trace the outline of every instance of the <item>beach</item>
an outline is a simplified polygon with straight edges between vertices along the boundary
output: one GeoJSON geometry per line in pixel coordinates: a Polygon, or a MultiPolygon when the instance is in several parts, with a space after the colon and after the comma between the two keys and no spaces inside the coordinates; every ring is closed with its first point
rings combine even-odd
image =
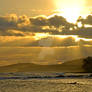
{"type": "Polygon", "coordinates": [[[92,92],[92,79],[79,79],[75,78],[77,79],[30,79],[26,80],[20,79],[14,79],[4,80],[0,80],[0,92],[92,92]]]}

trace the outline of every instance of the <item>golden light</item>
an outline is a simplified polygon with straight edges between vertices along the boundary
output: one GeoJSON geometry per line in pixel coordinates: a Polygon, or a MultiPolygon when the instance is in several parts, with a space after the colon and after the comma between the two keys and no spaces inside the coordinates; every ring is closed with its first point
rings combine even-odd
{"type": "Polygon", "coordinates": [[[55,37],[58,37],[63,39],[66,38],[70,37],[74,38],[78,38],[78,36],[74,35],[55,35],[55,37]]]}
{"type": "Polygon", "coordinates": [[[86,38],[82,38],[77,35],[51,35],[48,33],[36,33],[34,37],[35,39],[36,40],[37,40],[48,37],[53,37],[57,38],[57,37],[63,40],[64,39],[71,37],[72,38],[76,41],[74,42],[77,42],[81,40],[86,41],[92,41],[92,39],[86,38]]]}
{"type": "Polygon", "coordinates": [[[76,35],[54,35],[54,37],[59,37],[57,38],[64,39],[70,37],[74,39],[76,43],[77,42],[81,40],[86,41],[92,41],[92,39],[87,38],[83,38],[79,37],[76,35]]]}
{"type": "Polygon", "coordinates": [[[34,35],[35,40],[38,40],[49,36],[49,33],[35,33],[35,37],[34,35]]]}
{"type": "Polygon", "coordinates": [[[76,42],[80,40],[80,38],[76,35],[55,35],[58,37],[62,39],[64,39],[70,37],[74,39],[75,41],[76,42]]]}
{"type": "Polygon", "coordinates": [[[92,39],[83,38],[79,38],[79,40],[90,41],[92,41],[92,39]]]}
{"type": "Polygon", "coordinates": [[[86,0],[55,0],[54,2],[57,10],[59,11],[59,15],[60,14],[66,18],[69,22],[71,22],[75,23],[77,19],[81,14],[82,16],[83,9],[85,8],[85,4],[86,0]]]}
{"type": "Polygon", "coordinates": [[[82,23],[80,22],[76,24],[78,24],[78,27],[82,27],[82,23]]]}

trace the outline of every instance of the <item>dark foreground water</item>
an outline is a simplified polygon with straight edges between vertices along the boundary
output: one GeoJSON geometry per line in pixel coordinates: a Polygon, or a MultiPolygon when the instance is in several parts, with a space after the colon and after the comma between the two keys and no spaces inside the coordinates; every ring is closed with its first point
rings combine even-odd
{"type": "Polygon", "coordinates": [[[91,80],[92,76],[92,73],[69,73],[55,72],[20,72],[16,73],[0,73],[0,80],[3,80],[8,79],[6,80],[11,79],[21,79],[25,80],[30,79],[65,79],[72,78],[70,79],[77,78],[81,79],[80,78],[82,79],[85,78],[87,79],[90,78],[91,80]]]}
{"type": "Polygon", "coordinates": [[[91,73],[0,73],[0,92],[92,92],[92,77],[91,73]]]}

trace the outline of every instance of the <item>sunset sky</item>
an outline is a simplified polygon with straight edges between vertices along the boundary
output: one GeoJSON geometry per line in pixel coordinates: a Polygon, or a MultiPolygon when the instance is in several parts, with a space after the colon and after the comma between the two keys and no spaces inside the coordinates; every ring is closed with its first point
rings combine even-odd
{"type": "Polygon", "coordinates": [[[1,0],[0,3],[0,15],[5,15],[9,13],[15,13],[19,15],[26,14],[27,16],[31,16],[46,15],[50,15],[56,13],[60,14],[67,18],[70,22],[72,17],[73,18],[75,19],[71,21],[77,20],[76,19],[79,15],[83,15],[83,16],[87,14],[91,13],[92,5],[92,0],[1,0]]]}
{"type": "Polygon", "coordinates": [[[2,52],[0,52],[0,56],[1,56],[0,60],[5,61],[7,61],[7,57],[9,61],[9,62],[13,60],[20,62],[21,60],[25,60],[22,62],[31,61],[37,57],[37,59],[36,63],[42,62],[42,60],[44,64],[50,63],[52,64],[54,60],[54,59],[61,60],[69,60],[79,58],[79,57],[92,56],[92,0],[1,0],[0,3],[0,47],[11,47],[10,50],[4,49],[1,48],[2,52]],[[29,47],[41,47],[42,49],[41,51],[39,48],[39,54],[37,49],[34,49],[34,55],[32,51],[28,49],[26,56],[25,53],[26,50],[24,50],[24,55],[21,50],[17,53],[14,47],[20,47],[18,50],[22,47],[28,48],[29,47]],[[53,47],[60,47],[61,49],[56,50],[55,55],[53,55],[54,51],[53,47]],[[52,48],[50,49],[45,49],[42,47],[50,47],[52,48]],[[16,59],[17,55],[21,58],[16,59]],[[8,58],[8,54],[11,53],[9,57],[8,58]],[[45,15],[46,16],[41,16],[41,15],[45,15]],[[37,51],[37,55],[35,51],[37,51]],[[13,55],[13,59],[12,57],[11,55],[13,55]],[[47,62],[49,60],[51,62],[47,62]],[[81,16],[83,17],[78,17],[81,16]],[[11,50],[12,52],[9,51],[11,50]],[[31,60],[26,60],[29,59],[31,60]],[[43,61],[46,60],[47,60],[47,61],[43,61]]]}

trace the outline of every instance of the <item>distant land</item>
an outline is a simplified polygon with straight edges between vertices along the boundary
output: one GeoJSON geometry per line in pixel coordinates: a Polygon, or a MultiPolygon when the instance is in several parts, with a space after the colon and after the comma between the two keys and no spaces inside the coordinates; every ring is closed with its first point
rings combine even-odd
{"type": "Polygon", "coordinates": [[[40,65],[29,63],[20,63],[11,65],[5,66],[0,67],[0,72],[81,72],[79,73],[83,72],[87,72],[84,67],[85,61],[84,63],[84,59],[78,59],[80,60],[69,61],[62,64],[52,65],[40,65]]]}

